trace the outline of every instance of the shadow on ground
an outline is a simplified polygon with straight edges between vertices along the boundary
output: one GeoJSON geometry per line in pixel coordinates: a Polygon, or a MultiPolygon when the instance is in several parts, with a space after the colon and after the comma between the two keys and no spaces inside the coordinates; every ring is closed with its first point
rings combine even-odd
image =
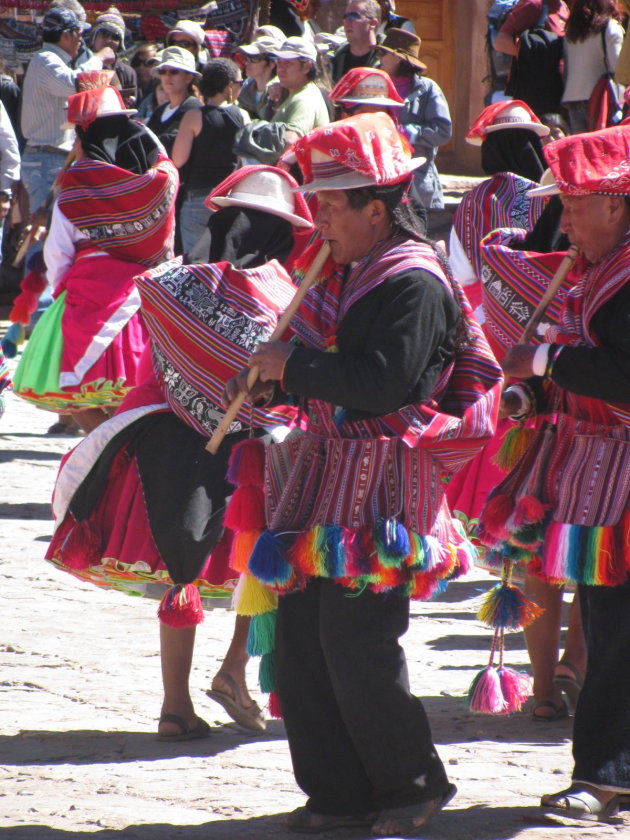
{"type": "MultiPolygon", "coordinates": [[[[243,820],[229,819],[209,822],[199,825],[175,826],[162,823],[129,826],[120,830],[84,831],[68,831],[42,826],[29,825],[0,828],[0,839],[5,840],[232,840],[265,838],[272,837],[284,840],[297,835],[284,831],[282,824],[283,813],[243,820]]],[[[421,835],[429,840],[506,840],[518,837],[522,830],[540,827],[552,827],[559,824],[544,815],[538,807],[495,807],[482,805],[469,808],[456,808],[448,810],[437,816],[421,835]]],[[[364,831],[345,830],[320,834],[315,836],[346,838],[350,840],[369,840],[373,835],[364,831]]]]}
{"type": "Polygon", "coordinates": [[[0,753],[4,766],[23,766],[69,764],[74,765],[135,762],[179,758],[183,756],[211,757],[236,748],[240,743],[257,740],[277,740],[285,738],[283,723],[272,721],[265,733],[249,733],[234,724],[227,724],[213,727],[210,738],[181,742],[163,742],[156,739],[154,733],[121,731],[109,732],[98,730],[72,730],[68,731],[24,730],[13,736],[0,736],[0,753]]]}

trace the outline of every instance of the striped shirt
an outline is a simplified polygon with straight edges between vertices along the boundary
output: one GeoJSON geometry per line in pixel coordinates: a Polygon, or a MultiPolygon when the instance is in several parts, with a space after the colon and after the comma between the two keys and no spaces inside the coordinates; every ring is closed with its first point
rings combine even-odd
{"type": "Polygon", "coordinates": [[[22,97],[21,130],[29,145],[51,145],[70,151],[74,136],[73,128],[64,130],[59,127],[66,121],[67,98],[76,92],[75,80],[79,72],[102,69],[102,60],[94,55],[76,71],[69,66],[72,58],[68,53],[56,44],[46,44],[42,49],[35,53],[29,63],[24,79],[22,97]]]}

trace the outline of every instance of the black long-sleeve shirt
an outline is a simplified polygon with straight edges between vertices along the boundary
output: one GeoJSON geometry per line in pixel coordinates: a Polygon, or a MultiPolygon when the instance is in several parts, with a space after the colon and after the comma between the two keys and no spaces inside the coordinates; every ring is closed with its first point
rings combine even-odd
{"type": "Polygon", "coordinates": [[[591,328],[602,345],[597,347],[564,347],[555,362],[551,379],[565,390],[584,396],[614,402],[630,403],[630,281],[593,316],[591,328]]]}
{"type": "Polygon", "coordinates": [[[457,323],[461,312],[452,295],[436,277],[422,269],[412,269],[392,276],[354,303],[339,324],[336,339],[338,352],[330,353],[299,347],[289,356],[284,375],[284,386],[288,393],[327,401],[344,408],[350,422],[395,411],[405,405],[426,401],[432,392],[442,371],[454,354],[457,323]]]}

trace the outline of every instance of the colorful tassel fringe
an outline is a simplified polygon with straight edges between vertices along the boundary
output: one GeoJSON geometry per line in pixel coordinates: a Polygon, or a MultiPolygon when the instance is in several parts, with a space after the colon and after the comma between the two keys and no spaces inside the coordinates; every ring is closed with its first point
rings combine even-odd
{"type": "Polygon", "coordinates": [[[243,573],[240,577],[234,595],[234,607],[237,614],[251,617],[274,611],[277,606],[277,595],[262,584],[248,573],[243,573]]]}
{"type": "Polygon", "coordinates": [[[505,471],[511,471],[528,449],[536,432],[535,428],[526,426],[523,422],[510,428],[503,437],[501,446],[496,453],[492,461],[496,466],[505,471]]]}
{"type": "Polygon", "coordinates": [[[196,585],[189,583],[187,584],[177,584],[173,586],[166,592],[161,601],[158,610],[158,617],[161,622],[171,627],[178,628],[183,628],[195,626],[205,620],[200,595],[196,585]]]}
{"type": "Polygon", "coordinates": [[[101,559],[103,540],[99,527],[87,520],[75,523],[59,549],[59,558],[62,564],[69,569],[84,570],[99,564],[101,559]]]}
{"type": "Polygon", "coordinates": [[[226,479],[235,486],[243,486],[247,485],[263,487],[264,483],[265,448],[260,439],[250,438],[236,445],[231,452],[226,479]]]}
{"type": "Polygon", "coordinates": [[[503,694],[497,669],[493,665],[489,665],[476,675],[469,689],[467,699],[467,707],[473,712],[485,714],[506,714],[508,704],[503,694]]]}
{"type": "Polygon", "coordinates": [[[282,719],[283,715],[281,710],[279,698],[277,692],[274,691],[270,694],[268,710],[270,716],[277,719],[282,719]]]}
{"type": "Polygon", "coordinates": [[[275,671],[275,661],[274,652],[266,653],[261,657],[259,668],[259,684],[262,692],[266,693],[270,693],[276,690],[275,671]]]}
{"type": "Polygon", "coordinates": [[[260,615],[256,615],[251,618],[248,634],[247,647],[247,651],[250,656],[263,656],[272,652],[275,646],[275,635],[276,613],[274,610],[260,615]]]}
{"type": "Polygon", "coordinates": [[[526,598],[519,588],[509,583],[501,583],[488,592],[477,614],[477,618],[487,626],[496,629],[516,631],[528,626],[544,611],[532,601],[526,598]]]}

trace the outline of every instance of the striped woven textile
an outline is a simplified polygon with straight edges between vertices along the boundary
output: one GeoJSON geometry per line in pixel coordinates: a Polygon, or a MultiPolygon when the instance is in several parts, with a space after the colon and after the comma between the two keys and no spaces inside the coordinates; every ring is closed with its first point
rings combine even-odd
{"type": "MultiPolygon", "coordinates": [[[[591,327],[595,314],[630,281],[630,234],[606,258],[593,265],[589,264],[582,258],[575,266],[570,276],[581,274],[581,279],[568,291],[560,326],[548,330],[545,336],[545,340],[560,344],[598,346],[600,342],[591,327]]],[[[623,425],[630,427],[630,405],[619,403],[607,403],[608,407],[623,425]]]]}
{"type": "MultiPolygon", "coordinates": [[[[508,348],[519,342],[524,329],[549,285],[566,252],[539,253],[531,251],[514,250],[514,245],[525,238],[527,231],[503,228],[492,232],[481,241],[480,250],[484,263],[481,274],[482,284],[482,302],[485,318],[484,328],[494,351],[502,357],[508,348]]],[[[545,312],[542,333],[548,327],[559,323],[563,302],[574,281],[575,273],[571,273],[545,312]]],[[[542,339],[540,334],[531,340],[538,345],[542,339]]]]}
{"type": "Polygon", "coordinates": [[[427,448],[448,472],[457,471],[480,450],[493,434],[497,408],[503,379],[501,371],[458,283],[446,277],[435,253],[429,245],[398,237],[379,245],[376,250],[359,262],[345,282],[337,272],[327,277],[325,282],[312,287],[292,324],[295,334],[309,347],[328,349],[333,342],[337,324],[353,303],[388,277],[414,267],[428,271],[444,284],[456,298],[461,310],[467,340],[457,353],[454,361],[443,373],[430,400],[422,405],[411,405],[384,416],[355,423],[335,422],[328,418],[329,411],[324,403],[317,425],[325,436],[372,438],[383,436],[398,436],[408,447],[427,448]]]}
{"type": "MultiPolygon", "coordinates": [[[[182,266],[179,260],[172,260],[136,278],[142,302],[143,317],[153,343],[154,362],[165,385],[167,400],[174,413],[203,435],[212,434],[224,414],[221,398],[225,383],[246,365],[251,354],[259,342],[267,340],[276,326],[279,313],[285,310],[295,291],[289,275],[276,260],[254,269],[238,270],[225,261],[217,264],[182,266]]],[[[296,410],[283,406],[252,410],[248,406],[238,414],[230,431],[236,431],[251,424],[257,427],[290,423],[296,410]]]]}
{"type": "Polygon", "coordinates": [[[478,278],[481,278],[483,265],[480,243],[484,236],[498,228],[522,228],[528,231],[533,228],[544,208],[545,198],[540,196],[528,197],[525,192],[540,185],[525,178],[509,173],[501,173],[491,177],[464,195],[453,217],[453,228],[478,278]]]}
{"type": "Polygon", "coordinates": [[[7,388],[11,386],[12,382],[4,353],[0,345],[0,393],[7,388]]]}
{"type": "Polygon", "coordinates": [[[111,164],[85,158],[76,162],[64,175],[58,203],[65,216],[89,239],[89,245],[97,245],[118,259],[139,263],[151,267],[172,257],[173,253],[175,198],[179,182],[178,172],[170,160],[164,157],[143,175],[137,175],[111,164]]]}

